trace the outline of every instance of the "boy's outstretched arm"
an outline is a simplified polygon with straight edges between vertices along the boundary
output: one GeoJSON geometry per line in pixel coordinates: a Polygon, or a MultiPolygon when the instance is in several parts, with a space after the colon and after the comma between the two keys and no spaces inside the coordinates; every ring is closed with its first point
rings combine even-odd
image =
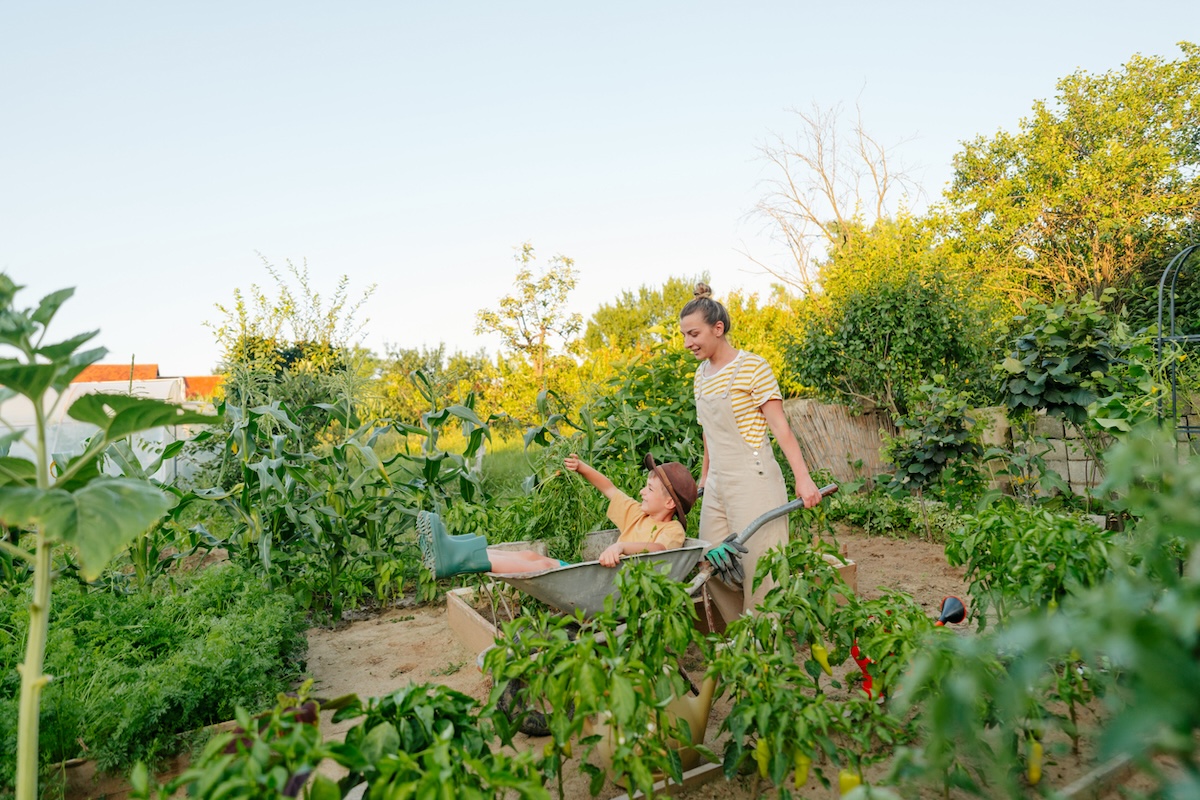
{"type": "Polygon", "coordinates": [[[611,480],[586,463],[580,460],[576,454],[571,454],[564,461],[564,467],[579,474],[607,498],[612,499],[614,495],[620,493],[611,480]]]}

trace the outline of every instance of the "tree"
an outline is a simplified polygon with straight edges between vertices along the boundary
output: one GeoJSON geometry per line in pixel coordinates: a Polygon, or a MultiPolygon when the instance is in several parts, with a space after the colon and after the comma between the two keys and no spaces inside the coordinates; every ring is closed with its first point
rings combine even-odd
{"type": "Polygon", "coordinates": [[[734,346],[760,355],[775,367],[781,389],[786,398],[801,394],[805,387],[788,367],[784,352],[798,321],[798,309],[803,301],[787,293],[783,286],[775,284],[771,295],[763,302],[755,293],[743,294],[741,290],[736,290],[727,295],[723,301],[729,311],[732,325],[728,338],[734,346]]]}
{"type": "Polygon", "coordinates": [[[839,128],[840,108],[823,109],[814,105],[812,112],[795,111],[801,126],[793,141],[777,136],[759,149],[773,176],[766,180],[767,191],[754,210],[786,245],[795,264],[783,269],[752,259],[774,277],[805,293],[815,286],[820,259],[831,257],[866,226],[890,213],[889,204],[894,194],[915,191],[915,186],[893,162],[893,148],[885,147],[865,132],[860,111],[848,137],[839,128]]]}
{"type": "Polygon", "coordinates": [[[674,338],[672,331],[676,328],[680,309],[692,298],[696,281],[708,282],[708,275],[704,274],[695,280],[676,277],[669,278],[659,289],[644,285],[636,291],[624,290],[614,302],[600,305],[588,322],[583,338],[584,346],[593,351],[606,348],[622,354],[637,350],[647,350],[674,338]]]}
{"type": "Polygon", "coordinates": [[[1010,283],[1012,293],[1051,296],[1055,288],[1099,297],[1106,287],[1125,289],[1147,279],[1154,283],[1164,261],[1196,232],[1196,215],[1200,205],[1200,48],[1184,41],[1182,60],[1168,61],[1136,55],[1120,69],[1095,76],[1081,70],[1057,82],[1057,104],[1034,103],[1032,116],[1021,121],[1018,132],[973,139],[954,159],[955,175],[946,199],[957,216],[957,239],[979,264],[1025,276],[1010,283]]]}
{"type": "Polygon", "coordinates": [[[372,283],[352,305],[348,296],[349,278],[343,274],[328,305],[312,286],[306,261],[299,267],[287,260],[286,271],[297,283],[296,289],[291,286],[287,277],[260,255],[265,268],[276,284],[278,295],[272,299],[255,283],[246,294],[235,287],[233,305],[215,304],[223,319],[218,323],[205,323],[213,330],[222,349],[222,371],[228,371],[233,365],[257,362],[280,371],[303,363],[311,368],[328,369],[339,360],[339,352],[350,345],[368,321],[356,322],[357,313],[376,288],[372,283]]]}
{"type": "Polygon", "coordinates": [[[908,412],[911,393],[938,373],[946,376],[952,385],[980,389],[984,400],[990,399],[987,392],[996,320],[1004,317],[1004,306],[980,285],[979,277],[970,272],[960,254],[939,243],[929,221],[903,215],[879,220],[869,228],[855,226],[850,242],[821,265],[821,292],[807,296],[799,308],[799,320],[786,351],[786,371],[820,395],[854,405],[881,406],[897,417],[908,412]]]}
{"type": "Polygon", "coordinates": [[[552,351],[550,339],[558,336],[567,348],[582,326],[582,315],[566,312],[567,297],[576,286],[577,276],[573,259],[560,255],[553,257],[536,278],[531,265],[537,260],[532,243],[525,242],[515,257],[519,267],[514,284],[517,292],[501,298],[498,311],[484,309],[477,312],[476,334],[495,333],[500,335],[504,347],[529,360],[536,380],[544,382],[546,362],[552,351]]]}

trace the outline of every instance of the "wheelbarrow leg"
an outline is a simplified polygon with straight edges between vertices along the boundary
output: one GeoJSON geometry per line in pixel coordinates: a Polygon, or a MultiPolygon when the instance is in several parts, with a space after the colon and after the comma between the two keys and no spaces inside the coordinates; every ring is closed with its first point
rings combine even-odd
{"type": "Polygon", "coordinates": [[[712,633],[718,632],[716,626],[712,611],[712,602],[706,584],[704,584],[701,593],[708,631],[712,633]]]}

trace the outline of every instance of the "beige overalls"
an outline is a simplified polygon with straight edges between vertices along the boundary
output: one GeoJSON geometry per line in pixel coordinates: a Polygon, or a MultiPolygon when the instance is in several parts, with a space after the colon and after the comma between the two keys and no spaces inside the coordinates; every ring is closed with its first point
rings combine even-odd
{"type": "MultiPolygon", "coordinates": [[[[700,537],[711,544],[719,543],[731,533],[739,533],[761,514],[785,504],[788,498],[782,472],[774,456],[768,433],[758,447],[748,445],[739,430],[734,415],[730,395],[746,353],[740,350],[734,361],[723,368],[734,370],[724,392],[714,396],[700,395],[697,399],[697,415],[703,430],[709,461],[699,528],[700,537]]],[[[758,559],[768,549],[785,544],[788,539],[788,518],[782,517],[766,524],[745,544],[749,551],[741,557],[745,575],[745,587],[727,583],[714,575],[705,586],[725,622],[730,622],[746,611],[752,610],[770,588],[771,582],[766,580],[752,597],[749,593],[758,559]]],[[[701,376],[705,380],[713,376],[701,376]]]]}

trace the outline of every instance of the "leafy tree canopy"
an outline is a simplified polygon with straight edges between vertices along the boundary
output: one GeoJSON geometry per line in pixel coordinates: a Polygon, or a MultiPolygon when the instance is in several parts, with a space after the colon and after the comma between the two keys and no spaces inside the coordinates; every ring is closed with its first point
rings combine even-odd
{"type": "Polygon", "coordinates": [[[620,352],[644,350],[673,339],[680,309],[693,298],[695,282],[710,280],[705,273],[695,279],[671,277],[659,288],[644,285],[635,291],[625,290],[612,302],[601,304],[588,321],[584,336],[584,345],[591,351],[607,348],[620,352]]]}
{"type": "Polygon", "coordinates": [[[1081,70],[1059,81],[1056,105],[1038,101],[1015,133],[1003,132],[969,141],[954,161],[955,175],[946,199],[957,218],[959,242],[983,264],[1002,269],[1018,267],[1025,279],[1010,286],[1015,293],[1048,296],[1054,288],[1098,296],[1107,286],[1122,289],[1157,276],[1166,260],[1196,233],[1196,213],[1200,205],[1200,47],[1183,41],[1181,58],[1173,61],[1136,55],[1119,69],[1095,76],[1081,70]]]}
{"type": "Polygon", "coordinates": [[[953,386],[985,389],[997,315],[1003,313],[995,298],[966,267],[962,255],[939,243],[928,221],[902,214],[854,231],[853,244],[838,251],[820,267],[823,292],[808,296],[799,308],[799,320],[786,350],[787,372],[822,397],[854,405],[881,406],[898,415],[908,412],[908,394],[937,374],[945,375],[953,386]]]}
{"type": "Polygon", "coordinates": [[[576,287],[577,275],[573,259],[560,255],[551,258],[536,277],[533,271],[536,255],[532,244],[527,242],[521,245],[515,259],[519,266],[514,282],[515,292],[500,299],[499,310],[483,309],[477,312],[476,333],[496,332],[501,337],[504,347],[513,354],[527,358],[532,366],[535,378],[541,381],[553,350],[551,343],[552,338],[560,338],[568,350],[582,326],[582,316],[566,312],[568,294],[576,287]]]}

